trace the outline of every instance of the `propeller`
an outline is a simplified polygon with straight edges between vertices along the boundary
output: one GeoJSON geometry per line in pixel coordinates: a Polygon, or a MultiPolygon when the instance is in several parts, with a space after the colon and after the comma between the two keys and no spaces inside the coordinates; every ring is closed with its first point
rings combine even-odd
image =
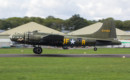
{"type": "Polygon", "coordinates": [[[24,31],[23,39],[24,43],[24,48],[26,43],[25,33],[24,31]]]}
{"type": "Polygon", "coordinates": [[[24,33],[23,37],[24,41],[24,47],[25,45],[25,44],[29,42],[29,32],[25,33],[24,33]]]}
{"type": "Polygon", "coordinates": [[[28,43],[29,42],[30,32],[28,30],[27,38],[28,43]]]}
{"type": "Polygon", "coordinates": [[[25,43],[26,43],[25,36],[25,31],[24,34],[23,38],[25,43]]]}

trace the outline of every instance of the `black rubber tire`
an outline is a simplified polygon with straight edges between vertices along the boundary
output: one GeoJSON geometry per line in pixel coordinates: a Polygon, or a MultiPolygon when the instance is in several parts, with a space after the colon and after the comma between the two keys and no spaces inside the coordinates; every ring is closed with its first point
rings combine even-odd
{"type": "Polygon", "coordinates": [[[97,51],[97,49],[98,48],[94,47],[94,51],[97,51]]]}
{"type": "Polygon", "coordinates": [[[68,46],[64,46],[61,48],[65,49],[68,49],[68,46]]]}
{"type": "Polygon", "coordinates": [[[42,52],[42,48],[40,47],[34,47],[33,52],[36,54],[41,54],[42,52]]]}
{"type": "Polygon", "coordinates": [[[73,45],[69,46],[72,48],[75,46],[73,45]]]}

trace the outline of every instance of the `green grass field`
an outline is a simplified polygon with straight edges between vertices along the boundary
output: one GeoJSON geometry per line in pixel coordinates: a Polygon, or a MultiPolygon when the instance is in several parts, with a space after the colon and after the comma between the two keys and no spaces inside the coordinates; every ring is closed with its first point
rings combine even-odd
{"type": "MultiPolygon", "coordinates": [[[[93,49],[70,49],[66,50],[60,49],[43,49],[43,54],[130,54],[130,48],[98,48],[98,51],[93,51],[93,49]]],[[[30,48],[9,48],[5,49],[0,49],[0,54],[33,54],[33,51],[32,50],[34,49],[30,48]]]]}
{"type": "MultiPolygon", "coordinates": [[[[130,78],[130,58],[124,58],[126,59],[120,58],[86,58],[88,57],[83,58],[79,58],[63,57],[54,57],[56,58],[50,57],[25,57],[17,58],[13,57],[11,58],[0,58],[0,80],[129,80],[130,78]]],[[[99,48],[97,52],[93,51],[93,49],[72,49],[68,50],[56,49],[44,49],[44,53],[47,54],[90,54],[130,54],[130,49],[128,48],[122,48],[118,49],[118,48],[113,49],[99,48]]],[[[22,48],[17,48],[19,49],[13,48],[9,48],[7,49],[0,49],[0,54],[33,54],[32,49],[22,48]]]]}
{"type": "Polygon", "coordinates": [[[129,80],[130,78],[130,58],[124,58],[126,59],[120,58],[47,58],[43,57],[45,58],[0,58],[0,80],[129,80]]]}

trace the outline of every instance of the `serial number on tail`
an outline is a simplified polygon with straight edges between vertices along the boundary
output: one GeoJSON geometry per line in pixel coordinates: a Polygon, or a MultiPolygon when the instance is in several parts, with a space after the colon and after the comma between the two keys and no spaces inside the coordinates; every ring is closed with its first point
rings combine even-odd
{"type": "Polygon", "coordinates": [[[108,30],[102,29],[102,32],[110,32],[110,30],[108,30]]]}

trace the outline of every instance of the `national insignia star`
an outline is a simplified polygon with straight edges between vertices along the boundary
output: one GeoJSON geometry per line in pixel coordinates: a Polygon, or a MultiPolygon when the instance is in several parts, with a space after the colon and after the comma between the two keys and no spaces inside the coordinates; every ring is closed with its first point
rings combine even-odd
{"type": "Polygon", "coordinates": [[[72,44],[76,43],[75,42],[74,38],[73,40],[72,38],[70,42],[72,43],[70,44],[72,44]]]}

